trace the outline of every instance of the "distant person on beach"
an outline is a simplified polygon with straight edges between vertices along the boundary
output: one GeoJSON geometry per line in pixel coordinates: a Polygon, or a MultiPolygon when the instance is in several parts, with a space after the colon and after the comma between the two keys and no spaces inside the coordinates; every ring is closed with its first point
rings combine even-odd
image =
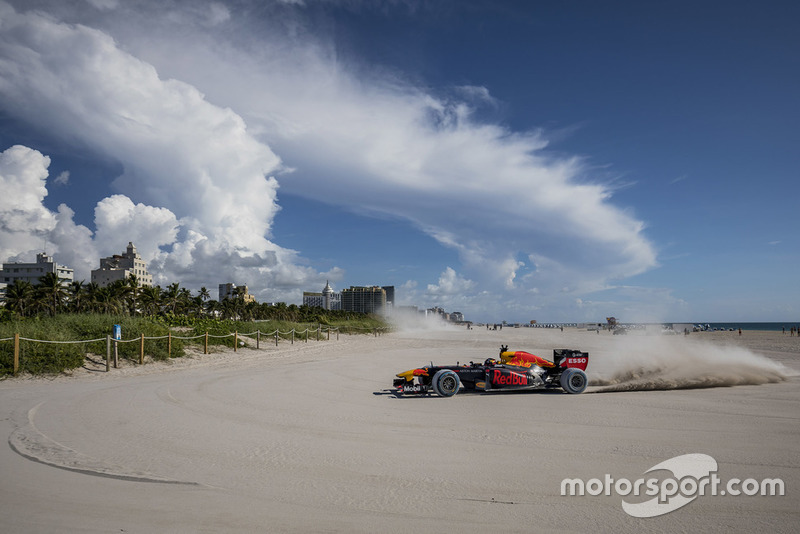
{"type": "Polygon", "coordinates": [[[738,330],[739,336],[743,335],[742,334],[742,330],[740,327],[738,330]]]}

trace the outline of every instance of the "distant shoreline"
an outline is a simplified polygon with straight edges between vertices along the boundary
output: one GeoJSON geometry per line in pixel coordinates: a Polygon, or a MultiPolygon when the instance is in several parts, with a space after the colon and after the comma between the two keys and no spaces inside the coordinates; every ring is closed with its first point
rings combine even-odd
{"type": "MultiPolygon", "coordinates": [[[[726,330],[730,329],[737,330],[740,328],[743,330],[764,331],[775,331],[780,332],[785,328],[788,333],[791,327],[800,328],[800,319],[794,321],[780,322],[699,322],[685,321],[641,322],[627,322],[621,321],[616,324],[619,326],[634,326],[638,327],[674,325],[694,325],[692,326],[708,325],[711,330],[726,330]]],[[[519,325],[525,327],[542,328],[575,327],[580,328],[584,326],[595,325],[607,326],[607,322],[598,322],[594,323],[590,322],[566,322],[562,323],[550,322],[544,322],[531,325],[525,324],[519,325]]],[[[506,325],[505,326],[511,327],[514,325],[506,325]]]]}

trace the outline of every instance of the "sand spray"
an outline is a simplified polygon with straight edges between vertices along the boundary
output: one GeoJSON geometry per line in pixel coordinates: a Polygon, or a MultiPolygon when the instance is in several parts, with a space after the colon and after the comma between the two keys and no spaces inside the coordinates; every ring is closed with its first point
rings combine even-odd
{"type": "Polygon", "coordinates": [[[590,386],[600,386],[594,392],[685,389],[719,387],[742,385],[755,385],[780,382],[797,373],[784,365],[740,346],[721,346],[699,340],[688,339],[681,335],[671,336],[629,336],[616,338],[611,348],[599,354],[592,354],[590,386]]]}

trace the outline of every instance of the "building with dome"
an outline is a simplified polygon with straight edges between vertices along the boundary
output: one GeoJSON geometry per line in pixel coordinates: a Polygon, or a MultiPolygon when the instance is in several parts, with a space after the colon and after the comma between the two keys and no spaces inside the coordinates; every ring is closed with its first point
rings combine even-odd
{"type": "Polygon", "coordinates": [[[303,292],[303,305],[311,307],[320,307],[327,310],[337,310],[341,309],[341,294],[333,291],[328,281],[326,281],[326,285],[321,293],[311,292],[303,292]]]}
{"type": "Polygon", "coordinates": [[[322,292],[323,298],[323,308],[330,310],[337,310],[341,309],[341,294],[334,292],[326,280],[326,285],[322,292]]]}

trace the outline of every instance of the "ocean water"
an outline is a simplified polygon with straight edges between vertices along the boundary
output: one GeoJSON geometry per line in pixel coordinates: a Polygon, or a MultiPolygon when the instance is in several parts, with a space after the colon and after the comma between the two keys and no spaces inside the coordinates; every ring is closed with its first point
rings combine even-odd
{"type": "Polygon", "coordinates": [[[703,324],[703,325],[708,324],[713,329],[722,329],[727,330],[732,328],[737,331],[740,327],[743,330],[777,331],[781,331],[785,328],[786,332],[789,332],[791,327],[797,328],[800,324],[800,320],[792,322],[747,322],[715,323],[691,323],[696,325],[703,324]]]}

